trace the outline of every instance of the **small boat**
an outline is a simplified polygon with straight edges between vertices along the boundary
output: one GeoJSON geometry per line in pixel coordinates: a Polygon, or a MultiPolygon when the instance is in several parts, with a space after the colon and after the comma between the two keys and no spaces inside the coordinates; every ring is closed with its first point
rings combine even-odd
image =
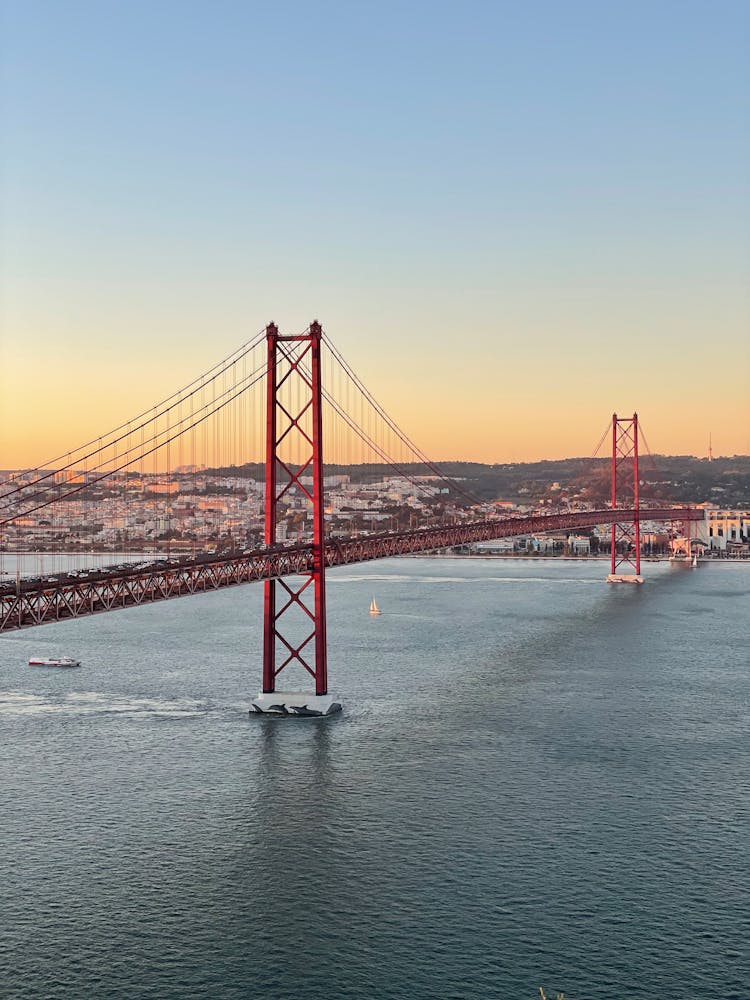
{"type": "Polygon", "coordinates": [[[30,658],[27,665],[33,666],[56,667],[76,667],[80,666],[80,661],[70,657],[59,657],[55,658],[30,658]]]}
{"type": "Polygon", "coordinates": [[[698,567],[698,563],[697,554],[693,556],[692,562],[692,566],[693,568],[697,568],[698,567]]]}
{"type": "Polygon", "coordinates": [[[370,604],[369,613],[373,616],[380,615],[381,613],[380,609],[378,608],[374,597],[373,597],[370,604]]]}

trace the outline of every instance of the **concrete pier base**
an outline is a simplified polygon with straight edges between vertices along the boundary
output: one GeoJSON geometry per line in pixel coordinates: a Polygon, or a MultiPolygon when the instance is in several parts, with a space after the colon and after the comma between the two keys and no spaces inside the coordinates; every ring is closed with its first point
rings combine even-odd
{"type": "Polygon", "coordinates": [[[607,577],[607,583],[620,583],[643,584],[644,580],[642,576],[633,574],[609,574],[607,577]]]}
{"type": "Polygon", "coordinates": [[[250,713],[271,714],[310,717],[330,715],[342,711],[342,704],[340,700],[329,694],[325,695],[318,695],[302,692],[293,692],[277,691],[272,693],[260,693],[251,703],[250,713]]]}

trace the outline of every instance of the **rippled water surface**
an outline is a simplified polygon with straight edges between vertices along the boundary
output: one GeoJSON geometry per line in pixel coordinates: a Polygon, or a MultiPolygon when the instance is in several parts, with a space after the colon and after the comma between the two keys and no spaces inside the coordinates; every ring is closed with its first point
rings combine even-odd
{"type": "Polygon", "coordinates": [[[568,1000],[692,997],[719,1000],[750,997],[750,565],[706,565],[694,571],[650,564],[645,587],[607,587],[605,563],[404,558],[329,573],[330,688],[345,700],[345,714],[324,720],[249,718],[246,709],[259,684],[262,589],[255,585],[23,632],[0,639],[0,845],[0,997],[4,998],[245,998],[522,1000],[561,989],[568,1000]],[[81,657],[77,671],[26,667],[30,655],[81,657]],[[373,594],[385,613],[373,620],[366,612],[373,594]]]}

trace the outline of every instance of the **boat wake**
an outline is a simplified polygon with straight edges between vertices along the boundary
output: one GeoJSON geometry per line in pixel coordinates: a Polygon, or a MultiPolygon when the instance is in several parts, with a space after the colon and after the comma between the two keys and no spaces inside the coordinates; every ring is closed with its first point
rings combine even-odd
{"type": "Polygon", "coordinates": [[[489,583],[535,584],[564,585],[576,584],[590,586],[600,586],[603,578],[594,577],[516,576],[485,576],[478,578],[455,576],[407,575],[358,575],[336,576],[332,573],[327,578],[327,585],[337,583],[402,583],[418,585],[463,585],[475,587],[481,587],[489,583]]]}
{"type": "Polygon", "coordinates": [[[146,698],[134,698],[99,692],[71,692],[53,697],[46,695],[4,691],[0,691],[0,715],[33,715],[54,714],[70,716],[109,714],[133,718],[146,717],[150,718],[159,717],[172,719],[205,716],[207,709],[200,703],[189,700],[170,701],[146,698]]]}

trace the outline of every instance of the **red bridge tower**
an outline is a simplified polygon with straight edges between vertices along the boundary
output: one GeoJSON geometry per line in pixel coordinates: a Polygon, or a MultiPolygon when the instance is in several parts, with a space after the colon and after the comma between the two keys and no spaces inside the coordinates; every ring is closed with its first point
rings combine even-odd
{"type": "Polygon", "coordinates": [[[268,579],[264,584],[263,691],[253,700],[252,711],[277,714],[326,715],[341,710],[341,703],[327,693],[325,567],[325,540],[322,443],[321,326],[315,320],[302,336],[282,336],[274,323],[267,326],[267,428],[265,506],[265,546],[278,545],[277,529],[282,501],[292,495],[305,497],[312,506],[313,522],[312,564],[309,572],[299,577],[268,579]],[[314,693],[276,689],[277,676],[283,671],[296,668],[297,676],[307,674],[314,680],[314,693]]]}
{"type": "Polygon", "coordinates": [[[638,431],[638,417],[636,412],[631,418],[619,418],[615,412],[612,420],[611,508],[625,507],[633,509],[632,520],[613,523],[611,527],[611,572],[607,578],[608,582],[618,582],[643,583],[643,578],[640,574],[639,474],[638,431]]]}

